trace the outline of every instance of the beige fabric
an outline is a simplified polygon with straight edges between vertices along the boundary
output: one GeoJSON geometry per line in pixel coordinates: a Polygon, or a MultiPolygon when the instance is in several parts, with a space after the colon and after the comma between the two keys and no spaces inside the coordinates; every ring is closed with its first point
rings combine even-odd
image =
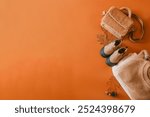
{"type": "Polygon", "coordinates": [[[114,43],[110,43],[110,44],[105,46],[104,49],[104,53],[111,54],[112,54],[115,48],[115,47],[114,43]]]}
{"type": "Polygon", "coordinates": [[[145,50],[144,50],[139,53],[140,54],[132,53],[130,54],[120,61],[118,65],[114,66],[112,69],[114,75],[119,82],[120,84],[131,99],[150,99],[150,66],[149,55],[147,51],[145,50]]]}
{"type": "Polygon", "coordinates": [[[114,41],[112,42],[111,42],[108,44],[104,46],[104,53],[106,53],[108,55],[112,54],[121,44],[122,42],[117,46],[115,46],[115,41],[114,41]]]}
{"type": "MultiPolygon", "coordinates": [[[[120,54],[118,51],[119,51],[119,49],[115,51],[110,57],[111,58],[109,58],[112,63],[118,63],[123,57],[125,53],[125,52],[120,54]]],[[[126,49],[126,51],[127,51],[127,50],[126,49]]]]}
{"type": "Polygon", "coordinates": [[[133,24],[133,22],[131,18],[132,17],[129,17],[126,15],[119,9],[115,7],[111,7],[108,11],[104,16],[101,21],[101,26],[115,36],[119,39],[123,38],[129,31],[131,28],[133,24]]]}

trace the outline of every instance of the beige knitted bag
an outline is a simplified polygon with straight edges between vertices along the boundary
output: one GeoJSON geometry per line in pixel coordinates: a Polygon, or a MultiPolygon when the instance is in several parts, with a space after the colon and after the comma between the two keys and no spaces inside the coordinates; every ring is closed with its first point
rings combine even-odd
{"type": "Polygon", "coordinates": [[[112,70],[113,74],[120,84],[125,91],[131,99],[146,100],[150,100],[150,56],[148,52],[146,50],[142,50],[139,54],[135,53],[131,53],[127,56],[122,59],[117,65],[112,68],[112,70]]]}
{"type": "Polygon", "coordinates": [[[107,12],[103,12],[103,17],[101,21],[101,24],[102,28],[103,28],[112,34],[119,39],[121,39],[127,35],[129,35],[129,38],[130,40],[136,42],[134,41],[141,40],[142,38],[144,33],[143,22],[137,15],[133,14],[129,8],[125,7],[123,7],[119,9],[115,7],[111,7],[107,12]],[[134,27],[134,22],[133,18],[134,18],[140,23],[141,27],[141,37],[137,38],[134,35],[135,30],[134,27]]]}

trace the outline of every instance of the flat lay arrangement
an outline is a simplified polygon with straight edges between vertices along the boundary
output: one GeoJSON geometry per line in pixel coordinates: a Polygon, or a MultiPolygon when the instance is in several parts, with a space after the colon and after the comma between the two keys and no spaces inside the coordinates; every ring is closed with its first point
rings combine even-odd
{"type": "Polygon", "coordinates": [[[86,116],[95,117],[128,117],[150,115],[150,44],[150,12],[150,0],[77,0],[0,0],[0,56],[0,114],[3,117],[23,117],[28,116],[33,117],[42,116],[47,117],[51,116],[74,117],[86,116]]]}
{"type": "MultiPolygon", "coordinates": [[[[133,99],[150,99],[150,60],[150,56],[147,51],[148,50],[142,50],[141,48],[141,52],[138,54],[134,52],[135,53],[128,53],[128,47],[122,45],[124,39],[128,39],[132,42],[141,42],[139,41],[143,38],[144,32],[144,25],[142,19],[138,16],[133,13],[132,12],[129,7],[124,7],[118,8],[113,6],[112,8],[111,6],[107,12],[105,11],[103,12],[103,16],[100,24],[103,30],[106,31],[115,37],[116,38],[112,40],[107,36],[105,36],[107,41],[104,45],[100,50],[100,55],[107,60],[106,61],[107,66],[112,67],[112,71],[114,76],[130,98],[133,99]],[[139,23],[140,27],[140,36],[138,37],[135,36],[135,30],[139,29],[137,28],[135,24],[136,20],[139,23]]],[[[107,95],[112,94],[111,96],[115,97],[116,96],[117,96],[117,91],[110,91],[106,91],[107,95]],[[113,95],[114,92],[115,92],[115,95],[113,95]]]]}
{"type": "MultiPolygon", "coordinates": [[[[130,53],[135,53],[134,55],[138,54],[143,50],[150,52],[150,43],[149,39],[150,35],[150,21],[149,7],[150,1],[148,0],[138,1],[132,0],[98,0],[94,1],[80,0],[43,0],[45,1],[37,0],[0,0],[1,15],[0,22],[0,29],[1,33],[0,38],[0,52],[1,56],[0,61],[0,99],[5,100],[21,99],[22,100],[30,99],[41,100],[47,100],[51,99],[58,100],[68,99],[79,100],[118,100],[139,99],[139,97],[131,94],[131,89],[122,87],[128,82],[124,82],[124,78],[129,79],[133,76],[121,75],[126,74],[128,67],[124,66],[124,70],[120,69],[122,64],[120,64],[130,60],[129,58],[125,59],[130,53]],[[118,79],[122,78],[122,84],[118,79]],[[120,76],[118,72],[123,72],[120,76]],[[115,71],[118,67],[119,71],[115,71]],[[100,41],[96,42],[98,38],[100,41]]],[[[149,57],[147,57],[142,60],[148,62],[149,57]]],[[[143,79],[142,82],[144,82],[147,77],[138,77],[143,79]]],[[[133,58],[136,59],[141,59],[141,57],[133,58]]],[[[130,71],[133,69],[136,71],[133,67],[130,71]]],[[[147,86],[148,83],[144,84],[147,86]]]]}

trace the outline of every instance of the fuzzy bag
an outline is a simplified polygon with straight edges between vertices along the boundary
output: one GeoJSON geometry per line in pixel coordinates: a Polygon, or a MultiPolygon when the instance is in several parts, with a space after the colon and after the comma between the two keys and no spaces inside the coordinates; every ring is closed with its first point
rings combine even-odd
{"type": "Polygon", "coordinates": [[[120,84],[125,91],[131,99],[148,100],[150,100],[150,57],[147,51],[146,50],[142,50],[139,54],[135,53],[131,53],[122,59],[117,65],[112,68],[113,74],[120,84]]]}
{"type": "Polygon", "coordinates": [[[106,30],[113,35],[119,39],[121,39],[127,35],[129,35],[129,38],[130,40],[136,42],[134,41],[140,40],[142,39],[144,32],[143,26],[143,22],[141,18],[140,18],[136,15],[132,13],[130,9],[127,7],[118,8],[113,6],[112,8],[111,6],[107,12],[105,11],[103,12],[103,16],[100,24],[102,28],[106,30]],[[134,20],[132,19],[136,19],[140,24],[141,28],[141,37],[136,38],[133,34],[134,34],[135,30],[134,24],[134,20]]]}

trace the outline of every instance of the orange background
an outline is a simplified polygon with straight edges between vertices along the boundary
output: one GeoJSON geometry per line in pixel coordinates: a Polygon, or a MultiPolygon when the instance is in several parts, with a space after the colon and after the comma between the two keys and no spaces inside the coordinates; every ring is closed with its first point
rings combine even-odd
{"type": "Polygon", "coordinates": [[[105,95],[106,83],[112,75],[111,70],[105,63],[105,60],[99,55],[99,51],[102,46],[97,43],[96,38],[97,33],[102,33],[99,25],[102,11],[107,9],[111,6],[125,6],[129,7],[144,20],[145,28],[146,31],[143,42],[139,43],[132,43],[127,40],[125,41],[131,50],[138,52],[142,49],[147,49],[150,51],[149,41],[150,35],[150,5],[150,0],[77,0],[0,0],[0,99],[130,99],[122,90],[117,98],[113,98],[105,95]]]}

